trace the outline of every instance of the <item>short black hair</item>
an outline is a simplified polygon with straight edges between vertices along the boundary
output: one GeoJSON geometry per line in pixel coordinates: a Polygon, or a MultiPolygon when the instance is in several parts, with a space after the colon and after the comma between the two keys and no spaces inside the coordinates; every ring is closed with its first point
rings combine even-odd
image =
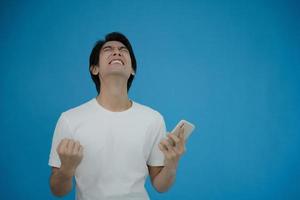
{"type": "MultiPolygon", "coordinates": [[[[98,75],[93,75],[90,69],[93,66],[95,66],[99,64],[99,56],[101,49],[106,42],[111,41],[116,41],[120,42],[125,45],[129,52],[131,59],[132,67],[135,73],[136,73],[137,67],[136,61],[132,47],[129,41],[126,36],[119,32],[112,32],[106,35],[104,40],[98,40],[92,50],[89,60],[89,71],[92,79],[96,87],[97,92],[100,93],[100,80],[98,75]]],[[[128,92],[130,88],[133,80],[135,76],[131,74],[127,82],[127,90],[128,92]]]]}

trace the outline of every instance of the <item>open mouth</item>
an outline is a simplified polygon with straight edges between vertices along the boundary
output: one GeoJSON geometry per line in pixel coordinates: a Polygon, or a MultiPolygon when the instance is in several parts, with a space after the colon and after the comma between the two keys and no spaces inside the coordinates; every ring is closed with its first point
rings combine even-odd
{"type": "Polygon", "coordinates": [[[124,62],[120,59],[114,59],[110,61],[109,64],[117,64],[124,65],[124,62]]]}

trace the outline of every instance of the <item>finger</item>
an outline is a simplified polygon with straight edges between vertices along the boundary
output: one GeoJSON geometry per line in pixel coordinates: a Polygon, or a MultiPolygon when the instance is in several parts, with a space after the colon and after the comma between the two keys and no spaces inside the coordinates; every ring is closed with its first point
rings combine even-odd
{"type": "Polygon", "coordinates": [[[175,146],[175,142],[170,138],[167,138],[167,142],[172,146],[175,146]]]}
{"type": "Polygon", "coordinates": [[[67,152],[71,154],[73,151],[75,144],[75,142],[73,140],[69,139],[67,148],[67,152]]]}
{"type": "Polygon", "coordinates": [[[80,153],[80,148],[84,148],[83,147],[78,140],[78,147],[77,152],[80,153]]]}
{"type": "Polygon", "coordinates": [[[168,154],[171,156],[176,156],[176,152],[174,151],[175,147],[171,146],[169,142],[167,141],[162,141],[162,145],[164,145],[166,149],[168,154]]]}
{"type": "Polygon", "coordinates": [[[172,157],[172,151],[169,149],[168,148],[166,144],[164,143],[160,143],[160,148],[161,150],[164,154],[167,159],[171,159],[172,157]]]}
{"type": "Polygon", "coordinates": [[[80,149],[80,145],[79,141],[75,141],[74,143],[74,147],[72,152],[74,153],[72,154],[77,154],[78,153],[80,149]]]}
{"type": "Polygon", "coordinates": [[[170,141],[171,139],[173,144],[171,145],[175,146],[178,145],[179,141],[180,143],[180,139],[174,134],[170,134],[169,133],[168,138],[170,138],[170,141]]]}
{"type": "Polygon", "coordinates": [[[70,141],[70,139],[66,138],[65,140],[66,142],[64,146],[65,149],[68,149],[70,141]]]}
{"type": "Polygon", "coordinates": [[[180,139],[184,139],[184,124],[182,124],[179,129],[179,134],[178,135],[180,139]]]}
{"type": "Polygon", "coordinates": [[[170,151],[167,145],[167,143],[164,143],[167,141],[163,141],[160,143],[160,147],[165,156],[168,158],[170,157],[170,151]]]}
{"type": "Polygon", "coordinates": [[[82,157],[83,155],[83,146],[80,145],[79,150],[79,156],[82,157]]]}
{"type": "Polygon", "coordinates": [[[162,146],[163,144],[166,148],[168,150],[172,148],[172,146],[168,140],[164,140],[160,143],[162,143],[162,146]]]}
{"type": "Polygon", "coordinates": [[[162,146],[164,150],[167,150],[167,146],[163,143],[166,141],[162,140],[159,144],[161,148],[162,146]]]}
{"type": "Polygon", "coordinates": [[[175,149],[174,147],[174,151],[176,152],[176,154],[180,156],[181,155],[185,153],[185,146],[181,145],[177,146],[175,149]]]}
{"type": "Polygon", "coordinates": [[[165,145],[159,144],[159,148],[165,155],[167,151],[166,147],[163,146],[165,145]]]}
{"type": "Polygon", "coordinates": [[[173,158],[177,157],[177,152],[176,154],[175,148],[171,148],[167,150],[167,155],[169,159],[173,159],[173,158]]]}
{"type": "Polygon", "coordinates": [[[60,153],[62,153],[64,151],[67,141],[65,138],[61,140],[57,148],[57,152],[60,153]]]}
{"type": "Polygon", "coordinates": [[[65,140],[63,138],[59,143],[56,149],[56,150],[59,154],[63,141],[65,140]]]}

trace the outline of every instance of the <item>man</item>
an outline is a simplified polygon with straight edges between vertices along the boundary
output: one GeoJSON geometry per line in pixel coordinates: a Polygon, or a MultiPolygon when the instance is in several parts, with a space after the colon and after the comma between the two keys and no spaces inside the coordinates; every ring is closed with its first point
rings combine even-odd
{"type": "Polygon", "coordinates": [[[128,92],[136,72],[136,60],[130,43],[126,37],[120,33],[114,32],[107,35],[104,41],[100,40],[96,44],[91,53],[89,70],[98,92],[98,96],[79,106],[62,113],[55,128],[49,160],[49,165],[53,167],[50,179],[50,187],[53,194],[57,196],[64,196],[72,190],[72,181],[74,176],[76,183],[76,199],[81,200],[132,199],[145,200],[149,198],[144,186],[146,177],[150,175],[152,185],[159,192],[164,192],[168,190],[174,181],[178,162],[185,149],[185,141],[183,135],[183,128],[181,128],[179,137],[171,133],[165,138],[166,131],[164,119],[157,111],[129,99],[128,92]]]}

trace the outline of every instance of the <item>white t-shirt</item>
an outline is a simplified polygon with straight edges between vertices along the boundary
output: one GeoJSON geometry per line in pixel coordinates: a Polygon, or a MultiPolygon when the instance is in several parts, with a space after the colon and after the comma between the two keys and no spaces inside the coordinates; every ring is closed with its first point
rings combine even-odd
{"type": "Polygon", "coordinates": [[[144,186],[148,171],[147,165],[154,166],[164,166],[164,156],[158,147],[159,142],[166,136],[166,129],[164,120],[161,114],[150,108],[133,101],[132,105],[129,109],[119,112],[113,112],[106,109],[99,104],[95,97],[93,99],[79,106],[62,113],[58,121],[54,132],[49,161],[49,165],[55,167],[60,167],[61,163],[56,150],[59,143],[63,138],[68,138],[78,140],[84,148],[82,161],[77,168],[75,173],[76,187],[76,200],[110,200],[114,199],[131,200],[148,200],[149,198],[144,186]]]}

